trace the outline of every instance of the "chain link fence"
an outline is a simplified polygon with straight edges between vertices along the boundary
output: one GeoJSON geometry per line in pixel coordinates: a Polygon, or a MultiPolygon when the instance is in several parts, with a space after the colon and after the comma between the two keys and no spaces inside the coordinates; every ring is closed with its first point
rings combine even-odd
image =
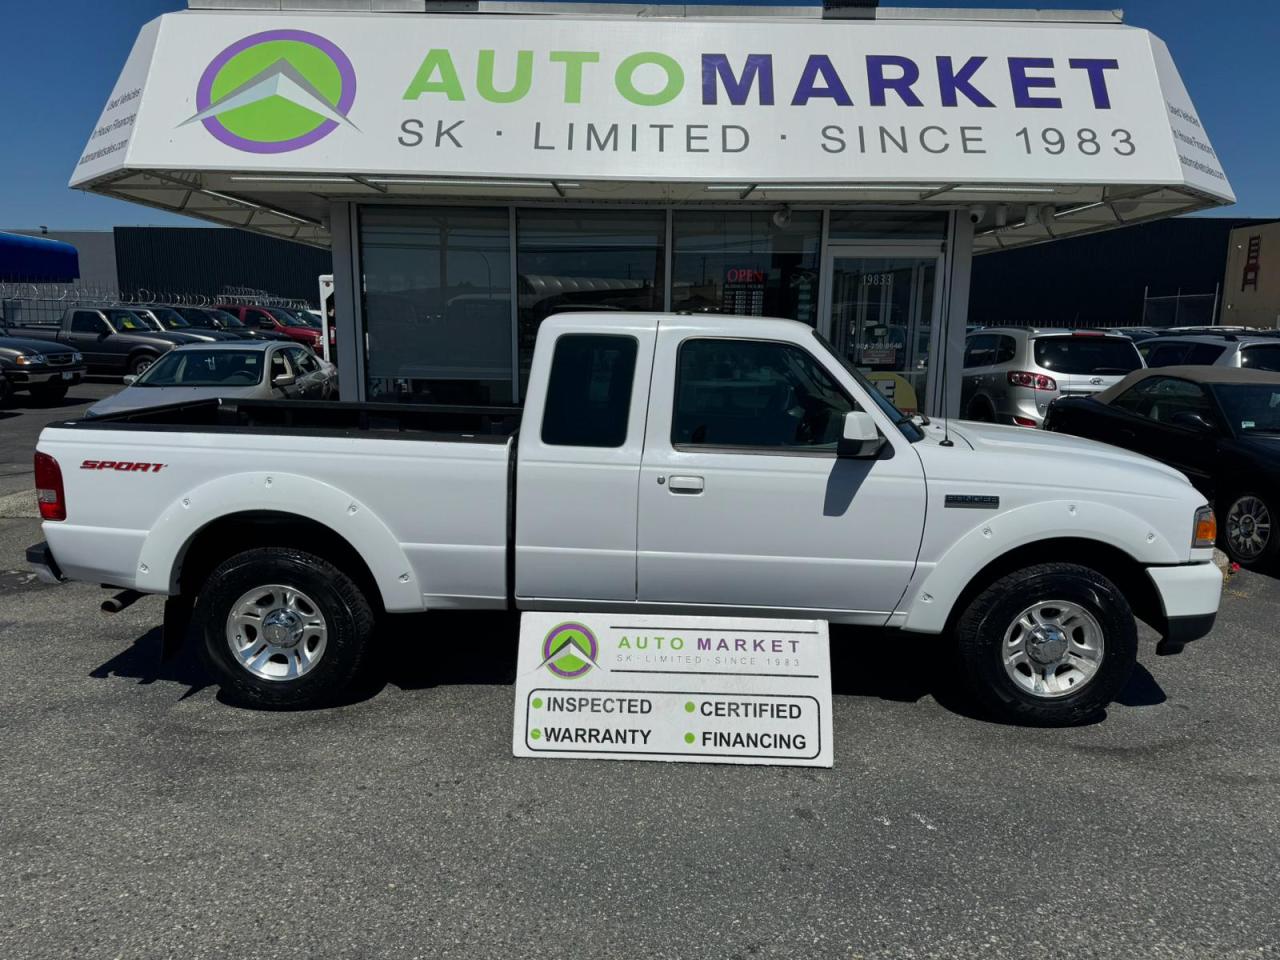
{"type": "Polygon", "coordinates": [[[1149,291],[1144,291],[1142,326],[1160,329],[1191,326],[1212,326],[1217,324],[1220,295],[1220,286],[1211,294],[1185,294],[1180,291],[1176,294],[1167,296],[1150,296],[1149,291]]]}

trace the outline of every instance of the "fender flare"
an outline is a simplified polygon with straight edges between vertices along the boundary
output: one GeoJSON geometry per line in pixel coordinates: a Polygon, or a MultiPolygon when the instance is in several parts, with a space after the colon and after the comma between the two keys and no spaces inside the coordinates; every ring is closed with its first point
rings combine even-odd
{"type": "Polygon", "coordinates": [[[942,633],[959,598],[976,576],[989,564],[1016,549],[1042,541],[1065,539],[1094,541],[1119,550],[1141,565],[1174,565],[1186,562],[1185,550],[1178,551],[1154,527],[1133,514],[1107,504],[1081,500],[1036,502],[1001,514],[992,514],[957,540],[904,598],[902,610],[906,615],[903,628],[914,632],[942,633]]]}
{"type": "Polygon", "coordinates": [[[264,511],[291,515],[321,524],[343,538],[359,553],[375,579],[385,609],[390,612],[423,610],[423,595],[415,572],[399,542],[379,516],[365,504],[333,486],[310,477],[277,472],[253,471],[221,476],[184,493],[161,513],[147,534],[139,555],[137,590],[173,596],[177,591],[176,575],[182,558],[195,536],[212,522],[237,513],[264,511]]]}

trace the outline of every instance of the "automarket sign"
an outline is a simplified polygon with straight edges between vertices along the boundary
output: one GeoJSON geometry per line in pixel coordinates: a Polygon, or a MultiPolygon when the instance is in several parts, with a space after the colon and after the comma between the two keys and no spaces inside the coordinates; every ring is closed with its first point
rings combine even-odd
{"type": "Polygon", "coordinates": [[[757,620],[736,618],[631,616],[624,614],[577,615],[526,613],[522,618],[514,717],[513,754],[523,757],[600,758],[830,767],[832,763],[831,683],[828,633],[825,621],[757,620]]]}
{"type": "Polygon", "coordinates": [[[989,182],[1190,183],[1217,195],[1230,195],[1220,165],[1161,41],[1138,29],[1063,25],[838,21],[636,20],[502,17],[209,15],[191,12],[166,16],[141,36],[125,74],[145,75],[126,158],[92,141],[73,183],[97,177],[114,162],[136,167],[221,169],[330,173],[668,180],[989,182]]]}

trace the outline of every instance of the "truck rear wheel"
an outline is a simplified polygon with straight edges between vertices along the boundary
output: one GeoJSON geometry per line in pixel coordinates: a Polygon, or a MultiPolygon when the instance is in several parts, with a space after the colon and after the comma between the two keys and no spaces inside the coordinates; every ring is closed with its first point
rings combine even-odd
{"type": "Polygon", "coordinates": [[[1015,572],[996,580],[976,596],[960,616],[955,632],[966,681],[973,695],[1002,721],[1041,726],[1069,726],[1092,720],[1119,694],[1128,681],[1137,660],[1137,628],[1128,600],[1108,578],[1090,568],[1066,563],[1048,563],[1015,572]]]}
{"type": "Polygon", "coordinates": [[[361,668],[374,628],[374,614],[365,593],[350,577],[322,558],[294,548],[265,547],[246,551],[226,560],[210,573],[196,603],[195,618],[200,630],[202,658],[227,695],[246,705],[271,709],[315,707],[331,703],[346,690],[361,668]]]}

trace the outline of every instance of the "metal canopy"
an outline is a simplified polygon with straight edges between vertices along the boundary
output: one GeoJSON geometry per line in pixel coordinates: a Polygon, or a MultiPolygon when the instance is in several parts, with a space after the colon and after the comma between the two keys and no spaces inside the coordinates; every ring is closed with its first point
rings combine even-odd
{"type": "Polygon", "coordinates": [[[900,206],[966,210],[975,223],[977,253],[1026,245],[1229,204],[1235,198],[1168,51],[1159,39],[1101,16],[1030,20],[886,19],[884,8],[876,20],[558,16],[184,12],[145,25],[71,181],[75,187],[270,235],[326,246],[332,202],[537,203],[794,206],[900,206]]]}

